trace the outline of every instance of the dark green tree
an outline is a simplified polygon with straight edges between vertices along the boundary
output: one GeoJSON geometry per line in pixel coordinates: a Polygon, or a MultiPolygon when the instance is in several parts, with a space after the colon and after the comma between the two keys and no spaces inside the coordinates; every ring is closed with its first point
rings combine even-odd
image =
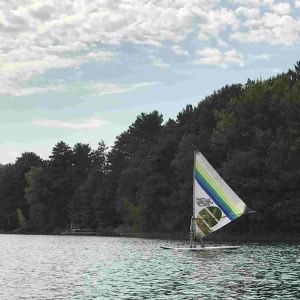
{"type": "Polygon", "coordinates": [[[2,169],[2,173],[0,181],[0,200],[2,209],[2,226],[7,230],[11,230],[19,228],[20,224],[18,218],[18,212],[23,216],[25,220],[29,220],[29,207],[25,198],[24,190],[27,184],[25,174],[30,170],[32,166],[38,166],[42,164],[42,160],[35,153],[29,152],[25,152],[19,157],[17,159],[14,165],[9,165],[2,169]]]}
{"type": "Polygon", "coordinates": [[[53,215],[53,223],[49,223],[49,230],[53,230],[57,228],[65,228],[69,226],[70,222],[70,216],[68,212],[69,207],[70,203],[70,199],[73,194],[74,187],[73,172],[72,166],[73,162],[73,153],[71,149],[68,145],[61,141],[55,145],[50,156],[50,162],[49,160],[48,170],[49,178],[52,183],[51,190],[51,194],[54,196],[51,200],[51,215],[53,215]]]}

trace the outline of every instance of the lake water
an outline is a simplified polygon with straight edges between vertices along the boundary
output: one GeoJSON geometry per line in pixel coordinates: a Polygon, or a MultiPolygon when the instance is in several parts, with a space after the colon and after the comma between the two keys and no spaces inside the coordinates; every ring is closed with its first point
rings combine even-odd
{"type": "Polygon", "coordinates": [[[54,236],[0,235],[0,299],[114,299],[246,299],[300,299],[300,255],[299,245],[290,245],[284,244],[270,245],[248,244],[237,250],[230,251],[204,252],[181,252],[159,249],[161,245],[178,246],[187,246],[186,242],[108,237],[54,236]]]}

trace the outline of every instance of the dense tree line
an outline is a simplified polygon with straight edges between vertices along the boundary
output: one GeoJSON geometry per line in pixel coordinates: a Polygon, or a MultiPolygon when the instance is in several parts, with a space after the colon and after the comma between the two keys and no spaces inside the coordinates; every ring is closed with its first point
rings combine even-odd
{"type": "Polygon", "coordinates": [[[7,231],[21,229],[26,231],[53,232],[69,228],[71,223],[83,228],[89,228],[103,232],[187,232],[192,210],[192,181],[193,145],[198,148],[242,199],[257,213],[239,220],[224,230],[250,234],[254,232],[280,232],[297,233],[300,229],[300,61],[293,69],[264,81],[260,80],[226,86],[204,99],[195,107],[188,105],[178,114],[175,120],[171,119],[164,122],[161,114],[156,111],[148,114],[142,113],[128,129],[117,137],[114,145],[109,151],[102,140],[95,151],[87,144],[78,143],[72,148],[62,141],[55,145],[48,160],[43,160],[33,153],[23,153],[14,164],[0,165],[0,230],[7,231]]]}

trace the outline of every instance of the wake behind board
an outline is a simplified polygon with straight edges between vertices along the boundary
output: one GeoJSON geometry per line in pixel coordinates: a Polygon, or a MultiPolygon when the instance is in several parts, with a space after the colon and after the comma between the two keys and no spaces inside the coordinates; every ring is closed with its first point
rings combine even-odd
{"type": "Polygon", "coordinates": [[[183,251],[206,251],[215,250],[229,250],[238,249],[242,247],[240,246],[215,246],[199,247],[195,248],[185,247],[174,247],[162,246],[159,248],[165,249],[183,251]]]}

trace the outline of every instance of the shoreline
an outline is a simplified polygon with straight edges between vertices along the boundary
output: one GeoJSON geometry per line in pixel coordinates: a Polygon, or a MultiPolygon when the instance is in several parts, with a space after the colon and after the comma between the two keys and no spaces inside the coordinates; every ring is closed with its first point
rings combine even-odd
{"type": "MultiPolygon", "coordinates": [[[[240,242],[251,243],[300,243],[300,235],[296,233],[291,234],[287,234],[280,232],[266,232],[258,235],[250,234],[233,234],[235,233],[228,234],[219,232],[211,235],[203,240],[210,242],[221,242],[242,243],[240,242]]],[[[142,233],[136,233],[124,232],[120,233],[112,232],[95,232],[95,234],[86,234],[82,233],[78,234],[63,234],[59,232],[54,232],[50,233],[42,232],[20,231],[0,231],[0,234],[10,234],[33,235],[46,235],[69,236],[89,236],[112,237],[141,238],[150,239],[173,240],[189,240],[189,233],[164,233],[160,232],[142,233]]]]}

